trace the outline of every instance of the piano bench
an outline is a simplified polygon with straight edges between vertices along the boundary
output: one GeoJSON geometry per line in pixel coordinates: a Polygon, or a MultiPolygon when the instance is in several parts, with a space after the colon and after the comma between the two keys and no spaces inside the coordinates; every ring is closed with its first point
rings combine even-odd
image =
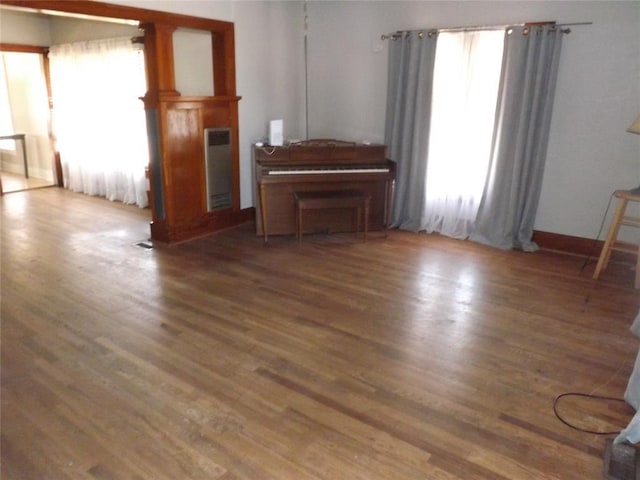
{"type": "Polygon", "coordinates": [[[296,236],[299,242],[302,238],[303,228],[303,212],[307,210],[317,209],[348,208],[356,209],[356,234],[358,234],[360,229],[360,220],[363,216],[363,240],[366,241],[368,229],[369,213],[371,198],[372,195],[362,190],[355,190],[350,190],[305,191],[294,192],[296,224],[296,236]]]}

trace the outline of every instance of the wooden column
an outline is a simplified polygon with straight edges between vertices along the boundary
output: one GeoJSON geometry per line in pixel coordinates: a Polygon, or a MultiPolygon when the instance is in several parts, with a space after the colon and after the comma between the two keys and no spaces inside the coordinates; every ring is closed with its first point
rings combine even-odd
{"type": "Polygon", "coordinates": [[[176,25],[168,25],[153,23],[145,23],[140,25],[140,29],[144,31],[145,59],[147,82],[147,92],[145,96],[145,103],[148,107],[150,102],[153,106],[157,106],[157,102],[161,96],[176,96],[181,94],[175,89],[175,77],[173,47],[173,33],[176,29],[176,25]]]}
{"type": "Polygon", "coordinates": [[[163,241],[170,241],[166,216],[167,208],[167,196],[166,173],[163,168],[166,164],[162,147],[166,133],[160,110],[161,98],[180,96],[175,87],[175,76],[173,46],[173,33],[177,28],[174,24],[150,23],[140,23],[140,28],[144,33],[144,43],[145,65],[147,81],[147,92],[142,99],[145,106],[150,159],[149,158],[148,179],[150,186],[150,206],[152,214],[152,220],[150,224],[152,238],[163,241]]]}
{"type": "Polygon", "coordinates": [[[149,178],[152,215],[151,234],[153,239],[170,243],[186,240],[232,226],[247,220],[248,212],[240,212],[238,120],[237,105],[239,97],[235,96],[234,24],[223,24],[223,28],[212,32],[214,79],[214,96],[208,97],[183,96],[176,91],[173,49],[173,34],[175,26],[155,23],[141,24],[144,34],[148,90],[143,100],[145,104],[150,152],[149,178]],[[204,159],[204,129],[211,127],[225,127],[231,129],[231,146],[233,161],[233,204],[231,208],[208,213],[206,203],[206,185],[204,159]]]}

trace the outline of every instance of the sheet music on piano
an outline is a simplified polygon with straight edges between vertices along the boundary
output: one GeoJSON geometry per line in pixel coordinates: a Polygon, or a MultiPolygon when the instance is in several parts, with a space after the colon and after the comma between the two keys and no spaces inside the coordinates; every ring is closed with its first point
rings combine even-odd
{"type": "MultiPolygon", "coordinates": [[[[294,200],[293,193],[297,191],[359,189],[369,192],[372,197],[369,223],[372,230],[386,229],[389,219],[389,212],[395,175],[395,163],[386,158],[386,145],[365,144],[329,139],[315,139],[278,147],[268,146],[254,147],[253,152],[256,176],[256,235],[263,235],[266,241],[269,235],[295,234],[294,200]]],[[[316,216],[305,222],[305,232],[326,231],[336,232],[353,230],[351,220],[342,212],[321,211],[312,213],[316,216]]]]}

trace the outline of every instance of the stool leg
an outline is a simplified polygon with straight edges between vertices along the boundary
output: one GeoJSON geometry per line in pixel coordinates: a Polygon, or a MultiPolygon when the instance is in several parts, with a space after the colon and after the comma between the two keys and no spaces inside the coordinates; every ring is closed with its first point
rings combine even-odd
{"type": "Polygon", "coordinates": [[[614,215],[610,229],[604,244],[592,279],[597,280],[602,270],[606,268],[611,254],[611,248],[616,241],[621,222],[623,218],[626,209],[627,201],[626,199],[619,199],[615,214],[614,215]]]}
{"type": "Polygon", "coordinates": [[[301,242],[302,232],[302,210],[299,205],[300,204],[296,204],[296,235],[298,242],[301,242]]]}
{"type": "Polygon", "coordinates": [[[260,199],[261,215],[263,234],[265,244],[268,240],[267,219],[267,207],[266,194],[264,184],[260,183],[260,199]]]}

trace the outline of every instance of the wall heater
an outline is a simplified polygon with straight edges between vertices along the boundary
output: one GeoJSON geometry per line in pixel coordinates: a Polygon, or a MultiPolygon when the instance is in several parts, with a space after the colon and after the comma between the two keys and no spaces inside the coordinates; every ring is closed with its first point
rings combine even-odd
{"type": "Polygon", "coordinates": [[[204,132],[207,208],[208,212],[232,207],[233,175],[231,149],[231,132],[230,128],[206,128],[204,132]]]}

